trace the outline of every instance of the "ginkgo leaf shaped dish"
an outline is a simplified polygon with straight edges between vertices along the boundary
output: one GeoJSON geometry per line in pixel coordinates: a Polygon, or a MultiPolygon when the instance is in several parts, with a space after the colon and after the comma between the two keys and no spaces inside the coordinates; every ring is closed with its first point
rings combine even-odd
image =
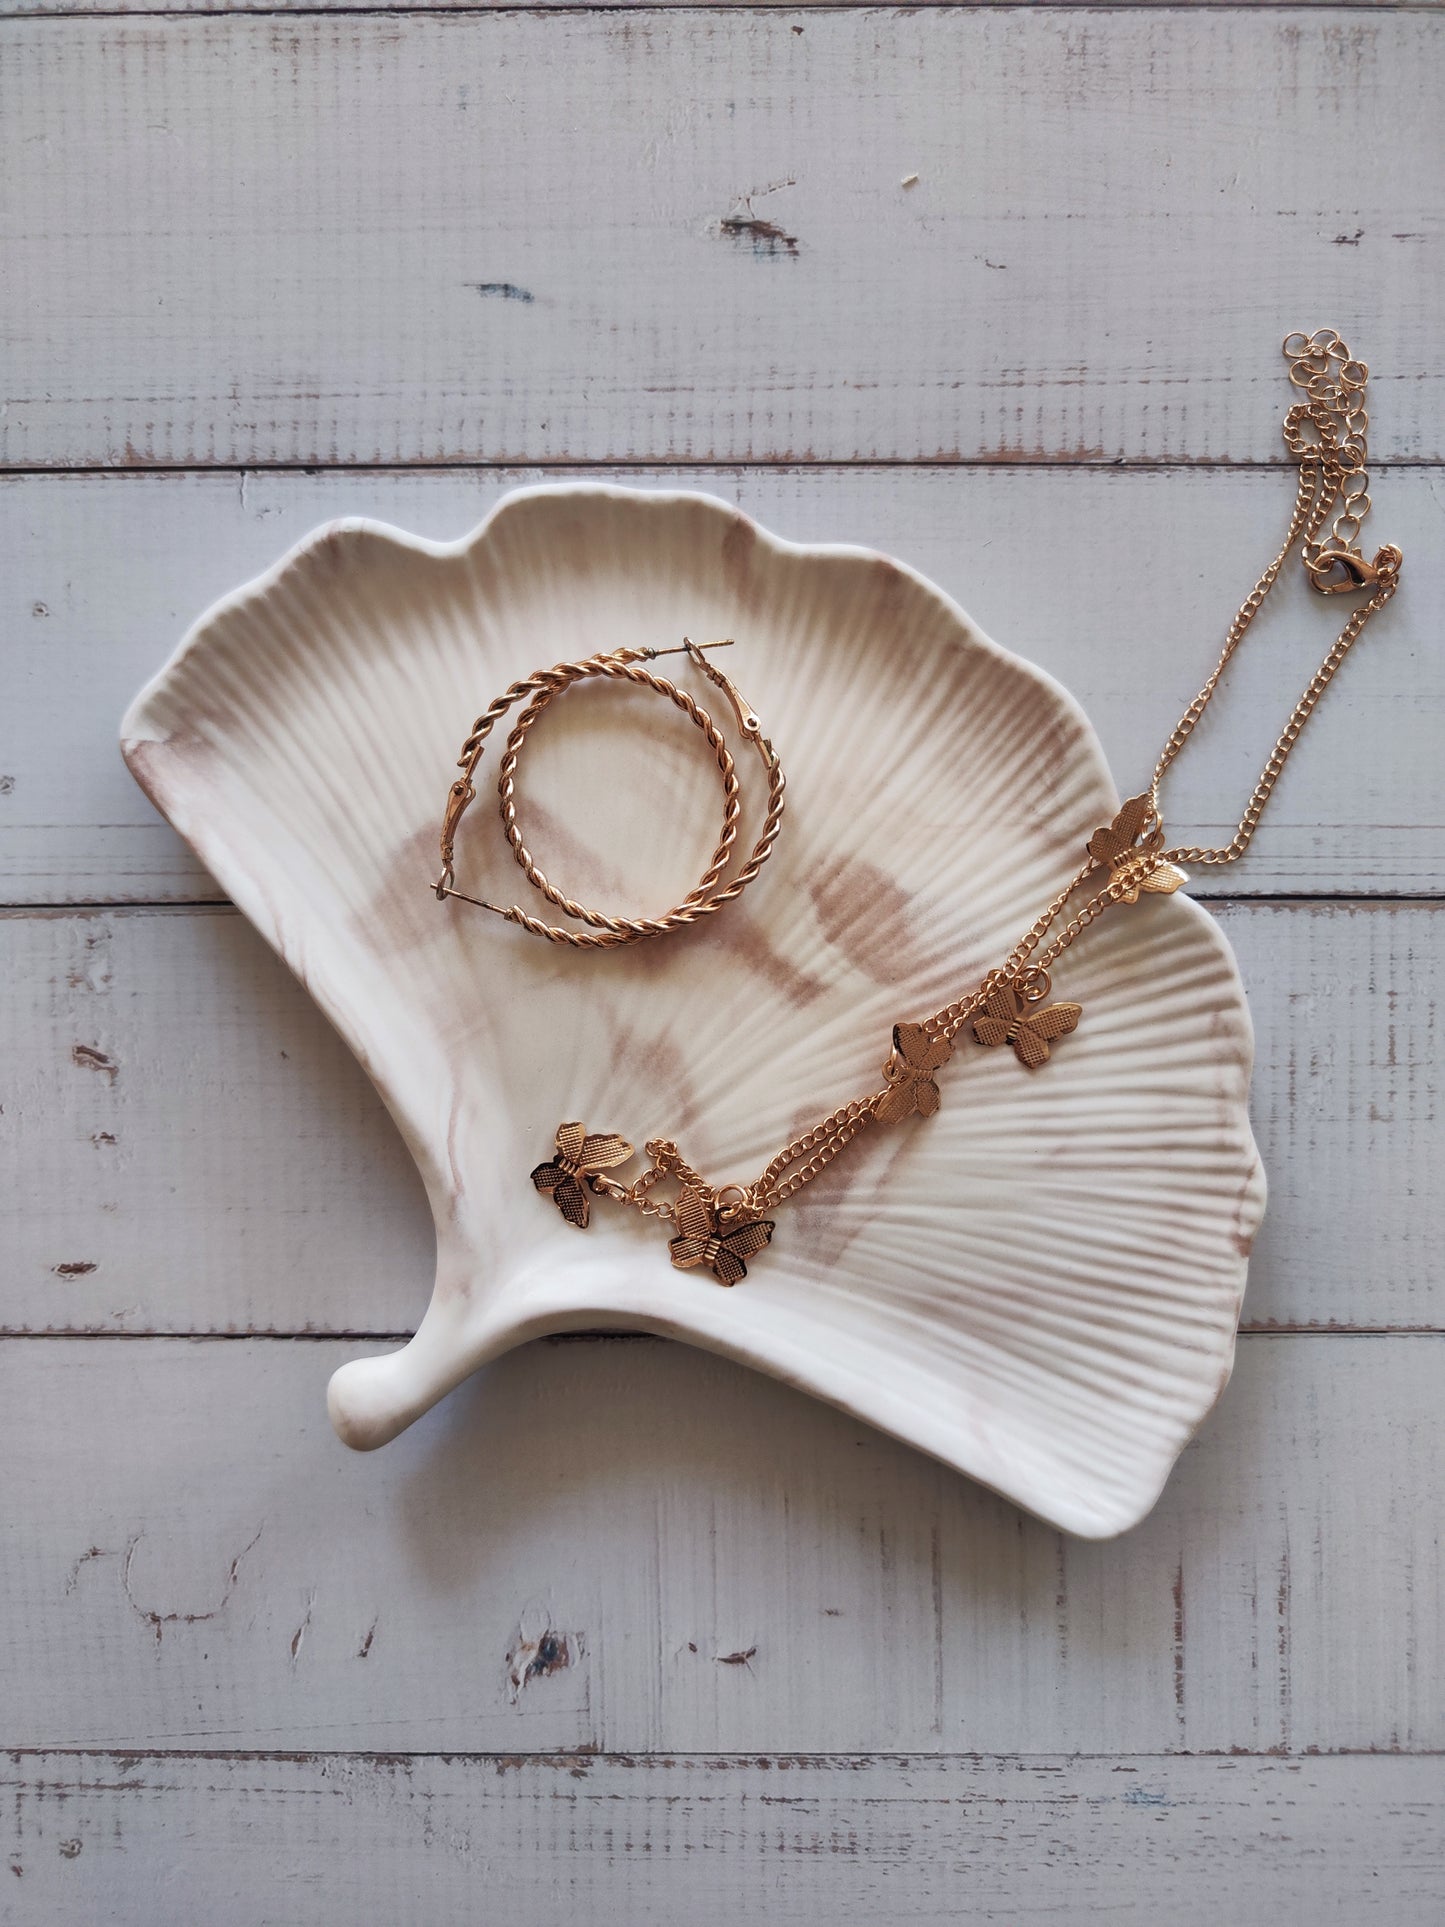
{"type": "MultiPolygon", "coordinates": [[[[875,1081],[895,1021],[952,999],[1008,952],[1120,806],[1092,729],[1050,677],[989,642],[948,598],[906,567],[858,549],[793,547],[713,498],[582,485],[513,493],[469,539],[441,546],[363,521],[325,527],[204,617],[124,719],[124,754],[138,781],[311,992],[375,1081],[421,1170],[435,1218],[438,1262],[429,1307],[404,1349],[346,1364],[331,1381],[332,1420],[350,1445],[384,1444],[486,1359],[535,1336],[578,1328],[651,1330],[735,1357],[886,1429],[1075,1534],[1107,1537],[1139,1520],[1226,1381],[1263,1182],[1245,1111],[1252,1041],[1238,973],[1217,925],[1183,894],[1150,896],[1089,932],[1068,955],[1065,995],[1085,1012],[1043,1071],[1027,1070],[1016,1049],[968,1049],[939,1074],[911,1031],[906,1116],[864,1137],[780,1213],[769,1248],[728,1254],[700,1212],[681,1267],[637,1214],[602,1210],[581,1233],[558,1119],[586,1120],[596,1156],[666,1131],[711,1175],[754,1172],[798,1128],[875,1081]],[[438,818],[462,736],[491,695],[540,664],[684,636],[735,636],[734,666],[787,767],[789,813],[772,861],[744,900],[686,933],[597,954],[560,949],[433,893],[438,818]]],[[[715,834],[717,799],[685,718],[617,686],[571,694],[531,754],[525,800],[537,848],[583,900],[642,909],[681,896],[715,834]]],[[[516,890],[503,840],[475,829],[457,863],[460,883],[516,890]]]]}

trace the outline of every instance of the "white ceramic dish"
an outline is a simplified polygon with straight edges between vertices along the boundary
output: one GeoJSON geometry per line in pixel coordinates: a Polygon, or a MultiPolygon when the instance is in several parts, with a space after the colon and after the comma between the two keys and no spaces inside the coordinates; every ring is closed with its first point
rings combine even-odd
{"type": "MultiPolygon", "coordinates": [[[[1118,804],[1096,738],[1078,707],[1049,677],[990,643],[949,599],[907,568],[861,549],[793,547],[713,498],[580,485],[516,492],[466,541],[440,546],[364,521],[328,525],[202,619],[124,719],[124,753],[138,781],[316,998],[375,1080],[421,1169],[437,1222],[438,1264],[429,1307],[406,1348],[344,1366],[330,1386],[336,1429],[353,1446],[383,1444],[485,1360],[535,1335],[580,1328],[648,1329],[707,1347],[767,1371],[907,1440],[1073,1533],[1107,1537],[1139,1520],[1226,1381],[1264,1181],[1245,1113],[1252,1041],[1241,986],[1224,936],[1185,895],[1147,900],[1088,931],[1058,967],[1056,993],[1084,1004],[1083,1023],[1042,1072],[964,1043],[943,1075],[940,1115],[869,1134],[778,1216],[776,1240],[736,1290],[671,1267],[658,1225],[600,1203],[582,1234],[527,1182],[565,1117],[643,1140],[668,1135],[715,1181],[752,1176],[799,1125],[875,1085],[894,1021],[938,1007],[1002,957],[1076,863],[1082,841],[1118,804]],[[790,801],[777,854],[744,899],[690,933],[598,956],[560,950],[431,893],[440,810],[471,718],[516,675],[604,647],[677,639],[734,634],[729,666],[785,759],[790,801]]],[[[519,783],[534,851],[569,890],[610,907],[658,910],[689,888],[712,844],[719,809],[715,768],[687,722],[654,696],[592,685],[568,694],[535,735],[519,783]]],[[[460,842],[459,883],[509,903],[525,892],[483,789],[460,842]]]]}

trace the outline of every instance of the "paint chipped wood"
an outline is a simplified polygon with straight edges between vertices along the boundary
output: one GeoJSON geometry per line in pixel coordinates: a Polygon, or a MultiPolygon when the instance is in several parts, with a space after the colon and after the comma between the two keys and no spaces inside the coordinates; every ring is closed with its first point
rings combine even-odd
{"type": "Polygon", "coordinates": [[[6,369],[0,460],[26,466],[517,461],[1278,460],[1284,330],[1335,324],[1381,374],[1371,430],[1378,458],[1445,459],[1445,371],[1436,347],[1445,273],[1440,181],[1426,166],[1438,134],[1440,40],[1434,11],[974,8],[918,10],[779,13],[764,9],[342,14],[313,31],[247,15],[10,20],[0,72],[6,369]],[[525,287],[532,302],[478,299],[478,284],[525,287]]]}
{"type": "MultiPolygon", "coordinates": [[[[535,0],[272,0],[268,13],[387,12],[469,13],[532,7],[535,0]]],[[[148,16],[218,11],[209,0],[107,0],[11,0],[6,9],[10,17],[80,16],[144,13],[148,16]]],[[[677,11],[687,7],[709,12],[750,4],[752,0],[667,0],[666,8],[654,7],[648,11],[677,11]]],[[[789,13],[805,13],[825,9],[830,12],[855,6],[875,6],[875,0],[796,0],[789,13]]],[[[1361,9],[1398,5],[1400,0],[1293,0],[1297,9],[1322,6],[1361,9]]],[[[596,0],[553,0],[553,9],[586,10],[596,0]]],[[[1190,0],[1190,6],[1238,7],[1240,0],[1190,0]]],[[[1115,8],[1151,6],[1158,0],[1110,0],[1115,8]]],[[[958,0],[915,0],[919,8],[954,6],[958,0]]],[[[1097,0],[1050,0],[1055,7],[1097,5],[1097,0]]],[[[794,20],[789,31],[801,38],[810,28],[794,20]]],[[[1413,0],[1423,7],[1438,6],[1442,0],[1413,0]]]]}
{"type": "Polygon", "coordinates": [[[10,1868],[11,1900],[37,1919],[104,1919],[110,1927],[155,1927],[155,1867],[208,1927],[294,1919],[308,1869],[324,1869],[327,1918],[447,1923],[480,1915],[520,1927],[578,1921],[628,1927],[729,1927],[741,1917],[800,1927],[904,1921],[941,1927],[1005,1920],[1013,1927],[1053,1927],[1061,1919],[1168,1920],[1172,1927],[1264,1927],[1304,1919],[1346,1927],[1432,1920],[1445,1900],[1445,1784],[1436,1759],[1230,1759],[805,1756],[706,1758],[565,1754],[545,1758],[138,1754],[48,1752],[0,1757],[0,1853],[10,1868]]]}
{"type": "Polygon", "coordinates": [[[842,1751],[1289,1754],[1368,1749],[1416,1754],[1445,1748],[1445,1587],[1436,1498],[1445,1472],[1439,1393],[1445,1338],[1321,1335],[1245,1339],[1232,1385],[1145,1524],[1114,1544],[1070,1542],[944,1468],[755,1373],[662,1341],[538,1344],[497,1363],[379,1455],[349,1455],[329,1431],[322,1398],[329,1371],[366,1347],[332,1342],[9,1341],[0,1345],[0,1451],[10,1468],[7,1638],[0,1650],[0,1697],[11,1745],[543,1752],[574,1748],[670,1753],[842,1751]]]}

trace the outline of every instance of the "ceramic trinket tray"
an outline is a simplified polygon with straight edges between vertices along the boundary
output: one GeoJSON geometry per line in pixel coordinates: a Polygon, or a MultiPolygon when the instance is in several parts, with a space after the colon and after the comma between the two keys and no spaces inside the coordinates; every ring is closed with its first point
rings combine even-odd
{"type": "MultiPolygon", "coordinates": [[[[933,1009],[993,965],[1078,865],[1082,842],[1119,804],[1092,727],[1054,680],[990,642],[949,598],[903,565],[860,549],[792,546],[713,498],[584,485],[520,490],[464,541],[437,545],[366,521],[330,524],[203,618],[124,719],[123,749],[134,776],[329,1016],[374,1080],[420,1168],[437,1226],[437,1271],[424,1317],[404,1349],[344,1365],[329,1390],[336,1430],[352,1446],[381,1446],[485,1361],[534,1336],[590,1328],[657,1332],[740,1359],[882,1427],[1074,1534],[1107,1537],[1138,1521],[1226,1382],[1264,1180],[1246,1114],[1252,1040],[1240,980],[1219,927],[1183,893],[1147,900],[1089,933],[1067,956],[1067,990],[1086,1016],[1041,1078],[1005,1051],[975,1051],[951,1073],[939,1115],[870,1134],[790,1205],[765,1262],[733,1291],[671,1265],[632,1214],[598,1212],[580,1234],[527,1181],[564,1117],[642,1138],[676,1128],[709,1171],[753,1170],[801,1124],[865,1086],[899,1011],[933,1009]],[[464,730],[493,692],[545,662],[684,636],[735,636],[730,662],[788,766],[788,818],[766,873],[727,913],[666,941],[580,957],[433,897],[438,810],[464,730]]],[[[717,787],[685,721],[647,697],[610,687],[572,692],[530,754],[526,805],[538,849],[583,899],[644,908],[682,895],[716,836],[717,787]]],[[[472,835],[458,876],[514,899],[519,885],[499,836],[472,835]]]]}

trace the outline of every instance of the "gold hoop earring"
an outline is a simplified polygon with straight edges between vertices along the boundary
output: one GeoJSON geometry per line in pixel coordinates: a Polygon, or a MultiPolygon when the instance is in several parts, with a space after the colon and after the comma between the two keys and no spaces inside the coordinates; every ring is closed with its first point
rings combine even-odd
{"type": "Polygon", "coordinates": [[[610,947],[688,927],[738,898],[765,865],[778,835],[784,808],[785,780],[779,760],[756,715],[739,690],[703,653],[704,649],[732,646],[731,639],[700,646],[687,639],[674,649],[628,648],[563,663],[513,683],[477,718],[457,760],[463,775],[449,787],[440,840],[442,871],[434,887],[439,901],[451,898],[487,909],[535,935],[576,948],[610,947]],[[719,840],[700,880],[678,905],[657,918],[613,917],[571,899],[539,869],[525,843],[517,818],[515,776],[525,738],[551,702],[573,685],[596,676],[650,688],[669,699],[699,728],[713,751],[724,786],[724,818],[719,840]],[[503,829],[518,864],[533,887],[569,916],[592,927],[586,932],[551,924],[515,905],[503,907],[455,889],[455,841],[462,817],[476,794],[474,774],[495,723],[519,702],[529,698],[509,735],[499,768],[498,792],[503,829]],[[682,653],[730,699],[742,736],[755,750],[769,778],[768,806],[759,838],[745,864],[723,883],[735,847],[741,813],[741,786],[727,740],[710,715],[684,688],[641,665],[660,656],[682,653]]]}

